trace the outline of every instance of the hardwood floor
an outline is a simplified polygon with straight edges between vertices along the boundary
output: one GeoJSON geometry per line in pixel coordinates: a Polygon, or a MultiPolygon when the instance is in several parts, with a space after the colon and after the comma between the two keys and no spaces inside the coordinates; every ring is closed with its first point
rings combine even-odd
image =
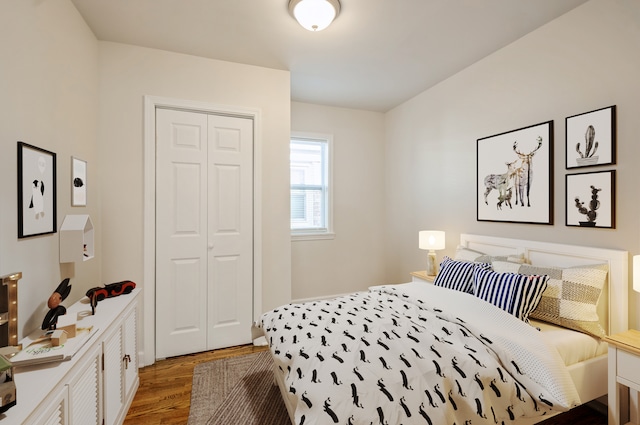
{"type": "MultiPolygon", "coordinates": [[[[187,423],[189,413],[193,368],[199,363],[267,350],[267,347],[255,347],[251,345],[247,345],[171,358],[159,361],[153,365],[140,369],[140,386],[133,401],[125,420],[124,425],[183,425],[187,423]]],[[[607,420],[606,412],[595,410],[588,405],[584,405],[545,421],[539,425],[607,425],[607,420]]]]}
{"type": "Polygon", "coordinates": [[[196,364],[204,362],[267,350],[267,347],[256,347],[248,345],[176,357],[158,361],[153,365],[139,369],[140,385],[125,420],[124,425],[183,425],[187,423],[189,412],[193,370],[196,364]]]}

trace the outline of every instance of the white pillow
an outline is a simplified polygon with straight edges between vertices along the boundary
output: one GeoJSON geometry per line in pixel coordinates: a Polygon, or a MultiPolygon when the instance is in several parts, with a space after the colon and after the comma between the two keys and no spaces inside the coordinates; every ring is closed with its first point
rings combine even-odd
{"type": "Polygon", "coordinates": [[[456,252],[454,256],[454,260],[463,261],[487,263],[491,263],[494,261],[506,261],[521,264],[527,263],[524,254],[500,256],[494,256],[482,253],[482,252],[463,247],[460,245],[456,247],[456,252]]]}

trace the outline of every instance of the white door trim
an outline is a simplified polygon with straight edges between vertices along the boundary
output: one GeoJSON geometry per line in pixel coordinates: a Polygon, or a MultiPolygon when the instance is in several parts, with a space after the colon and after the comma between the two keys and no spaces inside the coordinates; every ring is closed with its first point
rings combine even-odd
{"type": "Polygon", "coordinates": [[[139,358],[142,359],[140,367],[151,365],[155,362],[155,228],[155,186],[156,182],[155,169],[156,146],[155,121],[155,108],[163,107],[251,118],[254,124],[254,176],[253,213],[254,230],[253,253],[253,321],[262,313],[262,244],[261,209],[262,189],[261,185],[262,167],[261,117],[260,110],[256,109],[153,96],[145,95],[144,100],[144,156],[143,245],[143,282],[142,335],[139,358]]]}

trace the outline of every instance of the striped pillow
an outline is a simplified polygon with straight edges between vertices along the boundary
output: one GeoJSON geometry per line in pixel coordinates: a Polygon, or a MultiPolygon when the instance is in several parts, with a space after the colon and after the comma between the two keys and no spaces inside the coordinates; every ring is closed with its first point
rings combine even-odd
{"type": "Polygon", "coordinates": [[[475,295],[480,298],[495,305],[529,324],[528,316],[536,307],[540,301],[542,294],[546,288],[549,276],[545,275],[535,276],[524,275],[515,273],[498,273],[492,270],[482,269],[475,269],[474,274],[473,283],[475,295]]]}
{"type": "Polygon", "coordinates": [[[446,255],[440,265],[440,270],[435,278],[434,285],[469,293],[473,293],[473,275],[475,267],[485,269],[491,266],[488,264],[474,263],[466,261],[459,261],[453,260],[446,255]]]}

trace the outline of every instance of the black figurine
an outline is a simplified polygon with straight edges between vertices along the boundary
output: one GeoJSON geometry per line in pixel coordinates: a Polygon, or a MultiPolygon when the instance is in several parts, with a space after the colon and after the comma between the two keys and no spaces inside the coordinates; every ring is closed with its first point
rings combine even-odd
{"type": "Polygon", "coordinates": [[[43,330],[55,330],[56,328],[58,316],[66,314],[66,308],[60,304],[65,300],[71,291],[71,286],[69,283],[70,279],[66,277],[59,285],[49,298],[47,302],[47,305],[50,310],[46,315],[43,321],[41,328],[43,330]]]}

